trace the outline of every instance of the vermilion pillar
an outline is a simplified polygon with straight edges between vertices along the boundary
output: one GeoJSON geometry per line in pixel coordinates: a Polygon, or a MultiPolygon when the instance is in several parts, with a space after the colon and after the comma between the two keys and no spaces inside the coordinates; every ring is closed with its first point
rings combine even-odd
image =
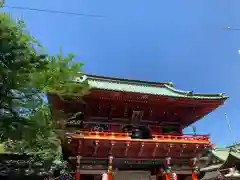
{"type": "Polygon", "coordinates": [[[75,175],[76,179],[76,180],[80,180],[80,166],[81,156],[77,156],[77,166],[75,175]]]}
{"type": "Polygon", "coordinates": [[[170,180],[171,167],[170,166],[171,162],[171,158],[170,157],[166,157],[168,158],[165,158],[165,164],[164,162],[165,167],[165,171],[164,176],[165,176],[165,180],[170,180]]]}
{"type": "Polygon", "coordinates": [[[198,180],[197,174],[193,169],[192,174],[192,180],[198,180]]]}
{"type": "Polygon", "coordinates": [[[76,175],[76,180],[80,180],[80,170],[79,166],[77,166],[76,175]]]}
{"type": "Polygon", "coordinates": [[[108,170],[108,180],[112,180],[113,179],[112,175],[113,177],[112,172],[112,168],[113,156],[109,156],[108,170]]]}
{"type": "Polygon", "coordinates": [[[166,168],[165,175],[165,179],[168,180],[172,180],[170,179],[174,180],[177,180],[178,178],[177,174],[173,172],[170,166],[171,162],[171,158],[169,157],[165,159],[165,170],[166,168]]]}
{"type": "Polygon", "coordinates": [[[192,180],[198,180],[198,175],[197,177],[198,171],[198,169],[196,165],[197,164],[197,160],[198,159],[194,158],[192,160],[192,180]]]}

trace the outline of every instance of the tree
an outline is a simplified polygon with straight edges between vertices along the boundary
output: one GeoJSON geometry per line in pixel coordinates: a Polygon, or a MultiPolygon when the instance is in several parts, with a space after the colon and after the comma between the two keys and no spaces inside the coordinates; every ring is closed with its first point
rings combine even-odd
{"type": "Polygon", "coordinates": [[[5,5],[5,0],[0,0],[0,7],[3,7],[4,3],[5,5]]]}
{"type": "Polygon", "coordinates": [[[40,46],[24,29],[25,27],[22,21],[18,20],[16,23],[9,18],[6,14],[2,13],[0,16],[0,80],[0,120],[1,118],[0,127],[0,137],[2,141],[3,141],[9,138],[12,139],[18,139],[21,135],[21,129],[25,124],[25,120],[24,116],[31,113],[39,106],[38,101],[38,93],[36,89],[31,87],[29,83],[29,74],[34,71],[38,71],[43,68],[47,62],[46,59],[39,56],[35,48],[35,47],[39,48],[40,46]],[[30,108],[30,103],[32,105],[30,108]]]}
{"type": "Polygon", "coordinates": [[[78,83],[73,83],[72,79],[77,76],[82,76],[82,63],[74,62],[74,55],[70,54],[65,57],[60,53],[55,56],[49,56],[40,44],[29,33],[26,29],[24,22],[21,20],[14,21],[10,16],[4,13],[0,13],[0,140],[5,143],[6,150],[13,152],[27,152],[35,154],[43,159],[52,159],[59,155],[59,141],[57,132],[55,128],[55,121],[52,119],[48,104],[44,99],[45,93],[54,93],[61,97],[68,96],[74,97],[78,99],[88,92],[88,83],[85,81],[78,83]]]}

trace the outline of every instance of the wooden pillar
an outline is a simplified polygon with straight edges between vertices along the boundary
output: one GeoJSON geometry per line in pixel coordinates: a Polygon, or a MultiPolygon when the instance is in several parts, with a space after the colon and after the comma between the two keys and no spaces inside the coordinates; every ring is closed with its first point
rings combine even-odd
{"type": "Polygon", "coordinates": [[[198,180],[197,172],[198,171],[194,170],[192,172],[192,180],[198,180]]]}
{"type": "Polygon", "coordinates": [[[197,158],[193,158],[192,161],[192,180],[198,180],[198,171],[197,162],[197,158]]]}
{"type": "Polygon", "coordinates": [[[170,168],[171,161],[171,157],[166,157],[165,160],[164,164],[165,168],[166,169],[170,168]]]}
{"type": "Polygon", "coordinates": [[[152,173],[156,176],[156,180],[159,180],[159,173],[157,168],[154,168],[154,173],[152,173]]]}
{"type": "Polygon", "coordinates": [[[108,169],[108,180],[112,180],[113,179],[112,175],[113,176],[112,172],[112,168],[113,156],[109,156],[108,169]]]}
{"type": "Polygon", "coordinates": [[[170,168],[171,161],[171,157],[167,157],[166,159],[165,157],[165,164],[164,162],[165,170],[165,174],[164,172],[165,180],[170,180],[171,166],[170,168]]]}
{"type": "Polygon", "coordinates": [[[111,104],[109,105],[108,116],[108,131],[112,132],[112,127],[111,123],[112,119],[113,107],[113,105],[111,104]]]}
{"type": "Polygon", "coordinates": [[[77,156],[77,162],[76,160],[77,166],[75,175],[76,179],[76,180],[80,180],[80,166],[81,156],[77,156]]]}
{"type": "Polygon", "coordinates": [[[179,128],[179,132],[182,136],[183,134],[183,128],[180,124],[179,128]]]}
{"type": "Polygon", "coordinates": [[[178,179],[177,174],[173,172],[170,165],[171,165],[171,158],[169,157],[165,159],[165,170],[166,168],[165,173],[165,179],[168,180],[177,180],[178,179]]]}
{"type": "Polygon", "coordinates": [[[157,180],[157,169],[155,167],[153,170],[153,175],[155,175],[156,176],[156,180],[157,180]]]}

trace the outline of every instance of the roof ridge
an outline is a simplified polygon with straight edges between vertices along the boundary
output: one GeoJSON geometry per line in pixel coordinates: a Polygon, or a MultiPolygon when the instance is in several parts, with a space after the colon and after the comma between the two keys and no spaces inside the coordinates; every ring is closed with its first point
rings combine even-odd
{"type": "Polygon", "coordinates": [[[161,87],[165,87],[171,91],[176,93],[183,94],[183,95],[191,97],[192,96],[212,97],[225,98],[227,99],[228,97],[224,95],[224,93],[207,94],[195,93],[192,91],[188,91],[176,89],[173,83],[171,82],[155,82],[147,81],[135,80],[120,78],[111,77],[101,76],[96,75],[84,74],[86,75],[88,79],[93,80],[109,82],[109,81],[112,82],[120,84],[125,84],[125,83],[130,85],[132,84],[142,86],[146,86],[161,87]]]}
{"type": "Polygon", "coordinates": [[[128,82],[136,84],[138,83],[139,85],[139,83],[143,85],[143,84],[157,86],[167,85],[171,87],[173,87],[174,86],[172,82],[162,82],[148,81],[140,80],[132,79],[124,78],[112,77],[102,76],[90,74],[85,74],[88,78],[93,79],[99,80],[108,81],[108,80],[116,82],[116,81],[123,82],[128,82]]]}

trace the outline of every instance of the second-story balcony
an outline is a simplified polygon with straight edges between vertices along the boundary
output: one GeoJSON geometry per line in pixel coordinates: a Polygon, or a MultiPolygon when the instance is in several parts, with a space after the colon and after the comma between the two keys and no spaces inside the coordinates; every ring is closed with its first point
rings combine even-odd
{"type": "Polygon", "coordinates": [[[117,158],[124,159],[156,159],[170,156],[177,159],[182,158],[189,159],[195,157],[199,155],[206,150],[208,150],[212,145],[209,140],[209,136],[205,135],[154,135],[149,139],[140,139],[132,138],[131,133],[124,133],[102,132],[80,131],[75,131],[77,132],[67,134],[67,140],[68,144],[67,147],[72,153],[72,155],[80,155],[86,158],[107,158],[110,154],[117,158]]]}
{"type": "Polygon", "coordinates": [[[209,135],[155,135],[153,134],[151,138],[147,139],[142,139],[134,138],[133,140],[131,133],[121,133],[107,132],[87,131],[77,131],[73,133],[69,133],[70,137],[74,139],[79,139],[105,141],[116,141],[137,142],[156,143],[173,143],[192,144],[200,144],[208,146],[211,145],[209,138],[209,135]]]}

